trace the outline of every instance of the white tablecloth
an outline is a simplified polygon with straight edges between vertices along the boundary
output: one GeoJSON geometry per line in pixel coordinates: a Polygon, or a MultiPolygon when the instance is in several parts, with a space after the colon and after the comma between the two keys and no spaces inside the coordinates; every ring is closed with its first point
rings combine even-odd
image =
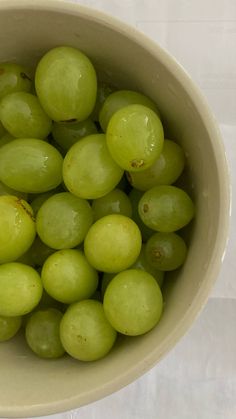
{"type": "MultiPolygon", "coordinates": [[[[141,378],[118,392],[102,400],[74,411],[50,416],[53,419],[236,419],[236,413],[236,256],[236,208],[234,200],[232,211],[231,230],[228,248],[220,275],[207,305],[189,332],[159,364],[141,378]]],[[[219,122],[231,169],[233,193],[236,192],[236,96],[236,0],[78,0],[79,3],[107,12],[135,26],[170,51],[189,72],[205,94],[219,122]]]]}

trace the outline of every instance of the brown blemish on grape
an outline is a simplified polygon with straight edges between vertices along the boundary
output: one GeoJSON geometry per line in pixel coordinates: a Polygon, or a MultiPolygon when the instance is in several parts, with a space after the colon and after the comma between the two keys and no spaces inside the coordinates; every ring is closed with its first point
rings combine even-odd
{"type": "Polygon", "coordinates": [[[63,120],[59,122],[66,123],[70,123],[75,122],[78,120],[75,118],[70,118],[72,119],[64,120],[63,120]]]}
{"type": "Polygon", "coordinates": [[[4,74],[5,72],[6,71],[2,68],[0,68],[0,75],[4,74]]]}
{"type": "Polygon", "coordinates": [[[22,72],[21,71],[20,76],[24,79],[29,79],[27,80],[32,81],[26,73],[22,72]]]}
{"type": "Polygon", "coordinates": [[[144,204],[143,207],[143,212],[146,213],[148,212],[149,208],[148,204],[144,204]]]}
{"type": "Polygon", "coordinates": [[[132,160],[131,163],[131,167],[135,168],[139,168],[143,166],[144,164],[144,160],[142,159],[139,160],[135,159],[136,160],[132,160]]]}
{"type": "Polygon", "coordinates": [[[77,335],[77,337],[80,342],[81,343],[87,342],[86,341],[87,339],[81,335],[77,335]]]}
{"type": "Polygon", "coordinates": [[[132,186],[132,178],[129,172],[125,172],[127,179],[132,186]]]}
{"type": "Polygon", "coordinates": [[[32,214],[24,204],[23,200],[19,198],[20,199],[17,199],[16,203],[20,205],[23,209],[29,216],[32,220],[33,221],[35,222],[35,218],[33,214],[32,214]]]}
{"type": "Polygon", "coordinates": [[[151,252],[152,259],[154,260],[158,260],[162,258],[162,252],[158,249],[153,249],[151,252]]]}

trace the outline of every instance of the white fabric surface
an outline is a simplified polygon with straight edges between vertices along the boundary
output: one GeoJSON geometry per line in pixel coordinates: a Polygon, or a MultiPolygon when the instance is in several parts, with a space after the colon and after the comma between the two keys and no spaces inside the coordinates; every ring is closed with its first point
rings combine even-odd
{"type": "MultiPolygon", "coordinates": [[[[207,305],[189,332],[165,358],[148,373],[122,390],[102,400],[74,411],[50,416],[53,419],[236,419],[236,280],[235,276],[236,262],[235,254],[236,248],[236,207],[234,198],[232,208],[231,229],[227,252],[218,280],[207,305]]],[[[236,191],[236,167],[234,163],[236,154],[236,0],[81,0],[77,2],[109,13],[135,26],[148,35],[172,53],[189,72],[205,94],[220,124],[231,171],[233,195],[236,191]]]]}

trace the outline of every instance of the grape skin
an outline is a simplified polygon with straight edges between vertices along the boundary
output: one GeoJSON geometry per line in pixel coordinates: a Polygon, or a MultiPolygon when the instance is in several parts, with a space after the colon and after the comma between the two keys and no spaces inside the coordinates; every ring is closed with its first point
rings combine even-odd
{"type": "Polygon", "coordinates": [[[21,192],[32,193],[41,193],[46,192],[55,188],[62,182],[62,166],[63,160],[59,152],[54,147],[42,140],[29,138],[27,139],[18,139],[14,140],[0,148],[0,180],[9,187],[21,192]]]}
{"type": "Polygon", "coordinates": [[[96,199],[105,195],[114,189],[121,179],[124,172],[112,158],[107,148],[105,136],[104,134],[93,134],[82,139],[70,148],[64,160],[63,167],[63,178],[66,186],[71,193],[81,198],[88,199],[96,199]]]}
{"type": "Polygon", "coordinates": [[[59,330],[60,324],[62,317],[62,313],[58,310],[54,308],[48,308],[50,309],[40,310],[32,314],[27,322],[25,332],[26,341],[33,352],[39,356],[39,357],[52,359],[61,357],[65,351],[61,343],[60,339],[59,330]]]}
{"type": "Polygon", "coordinates": [[[30,266],[15,262],[7,263],[0,265],[0,315],[5,316],[21,316],[27,314],[35,308],[41,299],[43,289],[41,280],[39,274],[30,266]]]}
{"type": "Polygon", "coordinates": [[[42,106],[51,119],[57,122],[76,121],[82,121],[88,117],[91,113],[95,104],[97,88],[97,82],[96,73],[90,60],[82,52],[75,48],[63,46],[54,48],[47,52],[41,59],[36,69],[35,78],[35,85],[36,91],[42,106]]]}
{"type": "Polygon", "coordinates": [[[152,165],[161,153],[164,141],[164,133],[162,124],[160,119],[155,112],[143,105],[130,105],[121,109],[114,114],[110,120],[107,128],[106,137],[107,145],[112,158],[116,161],[119,166],[125,170],[131,171],[141,171],[145,170],[152,165]]]}
{"type": "Polygon", "coordinates": [[[104,217],[95,222],[89,230],[84,242],[84,247],[85,255],[91,265],[97,270],[109,273],[118,272],[126,269],[134,263],[140,253],[142,241],[141,240],[141,234],[137,225],[129,218],[125,216],[116,214],[112,214],[104,217]]]}
{"type": "Polygon", "coordinates": [[[66,351],[73,357],[82,361],[95,361],[105,356],[112,348],[115,342],[117,334],[106,318],[104,313],[103,306],[100,302],[93,300],[84,300],[80,302],[72,304],[67,310],[62,319],[60,326],[60,335],[62,343],[66,351]]]}
{"type": "Polygon", "coordinates": [[[0,222],[0,264],[13,261],[19,258],[29,249],[33,242],[36,235],[36,228],[32,209],[27,202],[17,197],[9,195],[0,196],[0,215],[1,213],[0,222]]]}
{"type": "Polygon", "coordinates": [[[192,220],[195,211],[193,202],[186,192],[181,189],[174,186],[158,186],[146,191],[140,200],[138,208],[141,219],[148,227],[160,232],[167,233],[176,231],[187,225],[192,220]]]}
{"type": "Polygon", "coordinates": [[[104,311],[106,316],[114,329],[123,334],[131,336],[135,336],[146,333],[156,325],[160,319],[163,308],[163,298],[158,284],[156,281],[150,274],[139,269],[129,269],[117,274],[110,282],[106,289],[104,297],[104,311]]]}
{"type": "Polygon", "coordinates": [[[47,199],[40,208],[37,214],[36,221],[36,226],[37,232],[41,240],[48,246],[54,249],[63,249],[72,248],[82,243],[93,221],[93,215],[92,210],[89,204],[86,200],[77,197],[68,192],[61,192],[63,193],[56,194],[47,199]]]}
{"type": "Polygon", "coordinates": [[[51,131],[52,123],[51,119],[48,116],[43,110],[37,97],[29,93],[23,92],[16,92],[8,95],[3,98],[0,103],[0,119],[6,130],[13,136],[17,138],[30,138],[45,139],[51,131]]]}

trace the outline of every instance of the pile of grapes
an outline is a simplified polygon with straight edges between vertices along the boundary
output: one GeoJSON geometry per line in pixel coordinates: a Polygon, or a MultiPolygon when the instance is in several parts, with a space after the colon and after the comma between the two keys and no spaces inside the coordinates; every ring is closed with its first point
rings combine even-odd
{"type": "Polygon", "coordinates": [[[106,355],[114,344],[118,333],[134,337],[148,332],[159,322],[164,308],[161,287],[165,272],[179,268],[186,259],[187,247],[182,237],[175,233],[190,222],[194,215],[194,203],[185,191],[173,185],[185,168],[184,150],[173,140],[165,139],[160,115],[155,103],[143,94],[134,91],[118,90],[104,83],[97,83],[96,72],[89,58],[77,49],[69,47],[57,47],[46,53],[38,64],[34,76],[21,65],[10,63],[0,64],[0,341],[9,340],[22,326],[28,344],[34,353],[43,358],[57,358],[66,353],[81,361],[96,360],[106,355]]]}

